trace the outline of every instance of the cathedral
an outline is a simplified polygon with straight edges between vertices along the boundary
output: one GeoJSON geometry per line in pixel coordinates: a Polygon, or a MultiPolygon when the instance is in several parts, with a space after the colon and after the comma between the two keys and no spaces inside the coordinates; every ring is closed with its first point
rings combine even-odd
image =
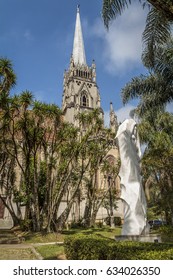
{"type": "MultiPolygon", "coordinates": [[[[79,7],[77,7],[77,11],[76,20],[72,54],[70,59],[69,68],[64,73],[62,103],[63,120],[79,128],[79,121],[76,117],[79,113],[88,112],[92,112],[92,110],[98,109],[100,117],[104,124],[104,113],[101,104],[101,100],[96,78],[96,65],[93,59],[91,66],[88,65],[86,59],[84,43],[81,24],[79,7]]],[[[77,199],[74,203],[68,218],[68,222],[79,221],[83,216],[86,203],[85,197],[82,199],[77,199]]],[[[13,224],[9,213],[0,200],[0,228],[10,228],[13,224]]],[[[114,140],[108,153],[107,151],[106,159],[109,164],[116,166],[118,157],[118,150],[114,140]]],[[[106,175],[98,170],[98,189],[105,188],[110,189],[110,182],[111,178],[109,174],[106,175]]],[[[113,104],[110,102],[110,128],[113,133],[115,133],[118,127],[117,118],[113,108],[113,104]]],[[[117,208],[112,210],[111,216],[123,218],[122,212],[123,212],[121,201],[118,197],[116,202],[117,208]]],[[[104,222],[104,221],[108,214],[105,208],[101,206],[98,211],[96,218],[96,221],[104,222]]],[[[58,216],[63,212],[68,202],[66,198],[66,194],[65,193],[59,211],[58,216]]],[[[120,185],[118,176],[114,182],[114,187],[118,194],[120,191],[120,185]]]]}
{"type": "MultiPolygon", "coordinates": [[[[81,23],[79,5],[77,11],[75,28],[72,54],[70,59],[69,68],[70,69],[66,70],[65,69],[63,86],[62,107],[63,112],[65,121],[73,124],[74,126],[79,127],[78,119],[76,117],[79,113],[86,112],[90,112],[97,108],[100,113],[100,117],[104,124],[104,112],[101,106],[101,100],[96,78],[96,65],[93,59],[91,66],[88,65],[86,59],[84,43],[81,23]]],[[[107,154],[106,159],[110,164],[115,165],[117,164],[118,152],[116,145],[113,143],[111,148],[107,154]]],[[[81,218],[83,214],[85,205],[85,201],[81,201],[80,205],[76,205],[71,213],[71,218],[69,215],[69,220],[72,220],[74,216],[77,220],[81,218]],[[78,216],[76,212],[80,212],[81,217],[78,216]]],[[[110,104],[110,127],[111,131],[115,133],[118,127],[117,117],[114,111],[112,101],[110,104]]],[[[109,188],[109,174],[106,175],[99,172],[98,176],[99,180],[98,185],[98,189],[104,187],[109,188]]],[[[106,210],[102,207],[100,207],[97,216],[96,220],[102,221],[106,218],[107,214],[106,210]]],[[[113,216],[117,216],[122,218],[122,208],[121,201],[118,199],[116,203],[118,206],[115,212],[114,210],[113,216]]],[[[114,186],[119,194],[120,188],[119,180],[117,177],[114,186]]],[[[64,207],[61,208],[62,212],[64,207]]]]}

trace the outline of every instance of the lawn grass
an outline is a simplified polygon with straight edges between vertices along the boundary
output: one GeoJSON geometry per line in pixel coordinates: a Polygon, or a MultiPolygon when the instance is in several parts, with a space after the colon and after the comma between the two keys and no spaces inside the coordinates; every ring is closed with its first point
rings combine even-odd
{"type": "Polygon", "coordinates": [[[81,233],[87,235],[91,234],[95,234],[109,238],[110,238],[114,239],[115,235],[120,235],[121,233],[121,227],[111,228],[107,226],[100,228],[95,227],[87,229],[78,228],[76,229],[64,230],[63,233],[64,236],[76,234],[81,233]]]}
{"type": "Polygon", "coordinates": [[[96,233],[96,234],[110,238],[114,238],[115,235],[120,235],[121,233],[121,227],[112,228],[108,227],[98,228],[93,227],[88,229],[80,228],[75,229],[63,230],[62,233],[49,233],[41,232],[37,233],[31,232],[17,232],[18,235],[23,237],[25,241],[23,242],[26,243],[42,243],[59,242],[63,242],[65,237],[65,236],[70,235],[81,233],[86,234],[86,235],[96,233]]]}
{"type": "Polygon", "coordinates": [[[45,260],[56,260],[65,259],[64,248],[63,244],[55,244],[53,245],[47,245],[35,246],[35,248],[40,254],[43,258],[45,260]]]}
{"type": "Polygon", "coordinates": [[[59,242],[63,242],[64,240],[64,236],[62,234],[56,233],[49,233],[41,232],[37,233],[31,232],[26,232],[22,234],[22,236],[24,239],[25,240],[24,243],[42,243],[59,242]]]}

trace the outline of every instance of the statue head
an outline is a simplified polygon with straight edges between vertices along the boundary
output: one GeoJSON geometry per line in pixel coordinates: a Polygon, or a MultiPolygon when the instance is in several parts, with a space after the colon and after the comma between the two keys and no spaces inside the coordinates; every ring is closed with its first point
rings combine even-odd
{"type": "Polygon", "coordinates": [[[116,137],[117,139],[123,132],[126,136],[126,137],[128,140],[131,139],[132,144],[135,145],[137,153],[140,159],[141,155],[141,153],[139,137],[137,130],[137,123],[132,119],[127,119],[119,126],[116,137]]]}

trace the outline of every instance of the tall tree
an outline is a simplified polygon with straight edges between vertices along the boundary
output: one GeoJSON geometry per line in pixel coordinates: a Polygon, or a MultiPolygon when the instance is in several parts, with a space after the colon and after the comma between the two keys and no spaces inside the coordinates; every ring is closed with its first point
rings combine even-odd
{"type": "Polygon", "coordinates": [[[159,216],[163,214],[168,224],[173,224],[173,209],[172,205],[173,201],[173,174],[172,170],[173,158],[173,115],[167,112],[163,113],[164,112],[157,112],[151,122],[151,118],[148,117],[149,114],[142,117],[141,123],[139,125],[139,132],[141,140],[147,145],[143,157],[142,162],[142,166],[143,178],[146,188],[149,188],[148,192],[149,196],[149,207],[154,206],[155,215],[159,215],[159,216]]]}
{"type": "Polygon", "coordinates": [[[16,84],[16,76],[14,72],[12,62],[9,60],[5,58],[0,58],[0,94],[9,94],[10,89],[16,84]]]}

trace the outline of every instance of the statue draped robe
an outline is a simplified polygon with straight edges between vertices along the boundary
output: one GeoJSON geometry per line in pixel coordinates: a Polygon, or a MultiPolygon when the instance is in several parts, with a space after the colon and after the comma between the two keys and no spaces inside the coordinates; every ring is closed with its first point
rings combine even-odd
{"type": "Polygon", "coordinates": [[[120,170],[119,174],[121,182],[121,198],[124,202],[124,222],[122,230],[122,235],[139,235],[143,234],[148,233],[148,229],[146,216],[147,206],[144,192],[141,181],[140,170],[140,160],[141,154],[138,133],[137,135],[136,122],[132,119],[126,119],[119,127],[116,137],[118,144],[120,156],[121,163],[120,170]]]}

